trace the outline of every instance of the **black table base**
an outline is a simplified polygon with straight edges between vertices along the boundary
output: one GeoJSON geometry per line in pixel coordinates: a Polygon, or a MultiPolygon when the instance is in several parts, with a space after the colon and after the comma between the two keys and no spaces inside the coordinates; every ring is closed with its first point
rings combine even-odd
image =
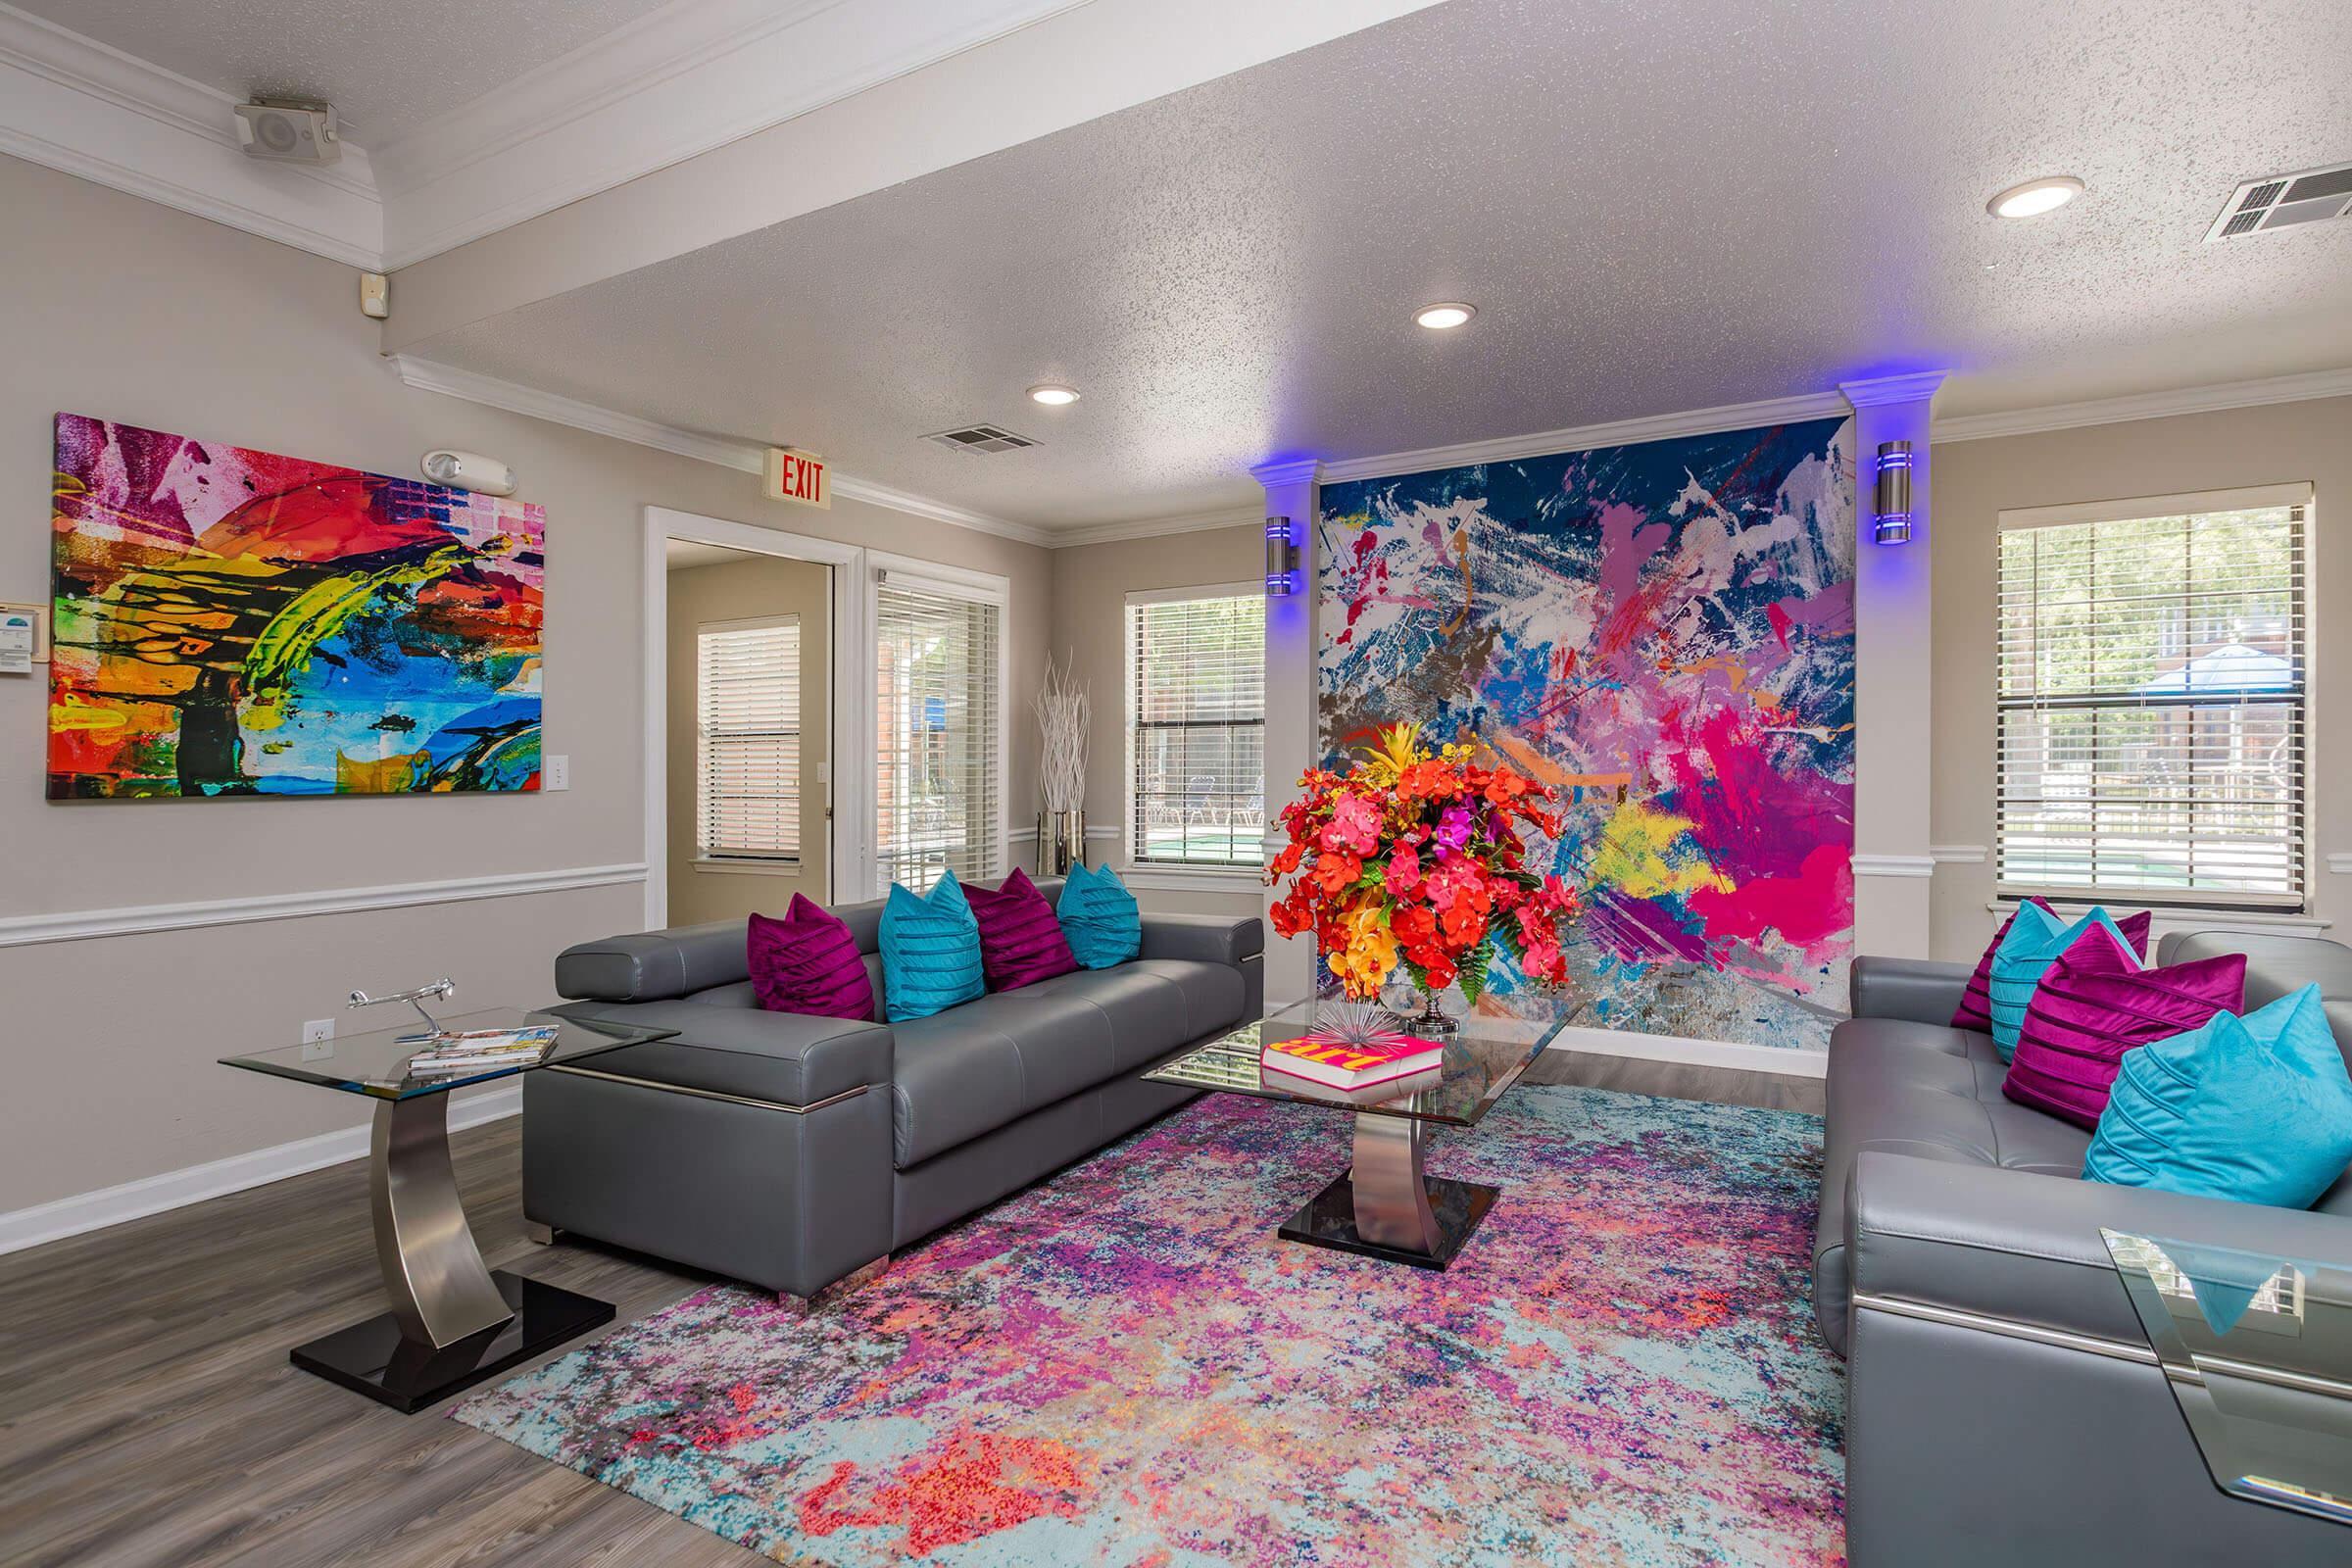
{"type": "Polygon", "coordinates": [[[1438,1177],[1424,1177],[1430,1206],[1438,1224],[1438,1247],[1426,1252],[1365,1241],[1357,1233],[1352,1171],[1336,1179],[1306,1203],[1277,1232],[1283,1240],[1363,1254],[1387,1261],[1437,1270],[1446,1269],[1499,1197],[1499,1188],[1438,1177]]]}
{"type": "Polygon", "coordinates": [[[516,1315],[505,1324],[467,1337],[440,1349],[405,1339],[389,1311],[295,1348],[288,1353],[295,1366],[412,1414],[613,1319],[613,1304],[501,1270],[493,1270],[492,1281],[516,1315]]]}

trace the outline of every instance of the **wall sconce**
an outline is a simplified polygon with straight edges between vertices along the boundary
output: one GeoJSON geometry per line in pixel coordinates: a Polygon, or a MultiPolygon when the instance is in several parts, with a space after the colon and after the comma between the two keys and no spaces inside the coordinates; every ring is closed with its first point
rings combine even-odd
{"type": "Polygon", "coordinates": [[[1291,596],[1298,591],[1298,571],[1299,551],[1292,533],[1292,518],[1285,517],[1266,517],[1265,590],[1269,597],[1291,596]]]}
{"type": "Polygon", "coordinates": [[[1913,461],[1912,443],[1904,439],[1881,443],[1877,450],[1874,542],[1881,545],[1906,544],[1912,536],[1911,488],[1913,461]]]}

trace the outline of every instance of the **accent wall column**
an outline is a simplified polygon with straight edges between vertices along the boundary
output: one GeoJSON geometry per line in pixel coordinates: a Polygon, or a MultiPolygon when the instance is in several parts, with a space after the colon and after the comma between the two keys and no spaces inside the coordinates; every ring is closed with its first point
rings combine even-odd
{"type": "Polygon", "coordinates": [[[1931,799],[1933,760],[1931,401],[1947,373],[1939,370],[1841,383],[1840,389],[1854,408],[1857,492],[1855,906],[1858,952],[1925,958],[1931,955],[1931,799]],[[1907,543],[1881,545],[1873,541],[1879,446],[1897,439],[1911,442],[1911,534],[1907,543]]]}
{"type": "MultiPolygon", "coordinates": [[[[1278,811],[1297,797],[1297,780],[1320,754],[1316,689],[1316,520],[1321,465],[1317,459],[1269,462],[1250,470],[1263,488],[1266,518],[1288,517],[1298,549],[1298,592],[1267,598],[1265,649],[1267,859],[1282,841],[1278,811]]],[[[1264,997],[1270,1006],[1308,997],[1313,975],[1313,939],[1311,934],[1286,940],[1277,937],[1268,918],[1264,963],[1264,997]]],[[[1269,913],[1273,896],[1270,888],[1265,899],[1269,913]]]]}

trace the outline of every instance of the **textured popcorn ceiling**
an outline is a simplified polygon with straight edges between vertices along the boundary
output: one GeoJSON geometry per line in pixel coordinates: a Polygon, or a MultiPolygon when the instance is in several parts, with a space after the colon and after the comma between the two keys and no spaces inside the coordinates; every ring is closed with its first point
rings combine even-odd
{"type": "Polygon", "coordinates": [[[12,0],[18,8],[230,94],[318,97],[334,103],[355,143],[371,149],[388,144],[416,126],[654,10],[664,0],[12,0]]]}
{"type": "Polygon", "coordinates": [[[1448,4],[1088,124],[479,323],[427,344],[422,356],[688,427],[814,448],[849,472],[1027,522],[1067,526],[1252,502],[1246,467],[1274,454],[1351,457],[1819,390],[1846,377],[1947,365],[1959,372],[1942,407],[1958,414],[2352,365],[2352,221],[2212,247],[2200,238],[2236,180],[2352,156],[2352,7],[2339,0],[1931,5],[1675,0],[1638,6],[1454,0],[1448,4]],[[2048,172],[2080,174],[2090,194],[2053,217],[2000,223],[1984,213],[1993,191],[2048,172]],[[975,459],[920,442],[925,432],[989,420],[1045,442],[1031,451],[975,459]],[[1411,309],[1440,298],[1478,302],[1472,325],[1444,335],[1411,326],[1411,309]],[[1075,408],[1041,409],[1021,391],[1050,378],[1084,390],[1075,408]]]}

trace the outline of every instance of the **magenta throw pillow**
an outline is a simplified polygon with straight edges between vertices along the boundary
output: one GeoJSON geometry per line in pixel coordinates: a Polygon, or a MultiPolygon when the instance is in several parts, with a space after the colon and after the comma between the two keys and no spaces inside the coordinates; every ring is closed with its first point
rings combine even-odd
{"type": "Polygon", "coordinates": [[[2242,1007],[2246,957],[2229,955],[2159,968],[2142,968],[2119,951],[2113,935],[2095,924],[2063,953],[2042,976],[2029,1004],[2003,1093],[2007,1099],[2092,1130],[2106,1107],[2126,1052],[2200,1028],[2219,1013],[2237,1013],[2242,1007]]]}
{"type": "Polygon", "coordinates": [[[872,988],[864,960],[847,924],[803,895],[795,894],[782,919],[753,913],[749,918],[747,945],[750,976],[762,1009],[774,1011],[873,1021],[875,1010],[872,988]]]}
{"type": "MultiPolygon", "coordinates": [[[[1993,959],[2014,921],[2014,913],[1999,926],[1967,984],[1964,996],[1950,1022],[1951,1027],[1990,1035],[1992,1031],[1989,998],[1989,983],[1993,959]]],[[[2153,912],[2144,910],[2119,920],[2118,925],[2142,959],[2146,957],[2153,912]]],[[[2055,914],[2045,900],[2034,895],[2023,901],[2055,914]]]]}
{"type": "Polygon", "coordinates": [[[988,989],[997,992],[1009,991],[1041,980],[1076,971],[1079,966],[1054,908],[1021,870],[1015,868],[995,891],[966,885],[965,895],[979,927],[983,964],[988,989]]]}

